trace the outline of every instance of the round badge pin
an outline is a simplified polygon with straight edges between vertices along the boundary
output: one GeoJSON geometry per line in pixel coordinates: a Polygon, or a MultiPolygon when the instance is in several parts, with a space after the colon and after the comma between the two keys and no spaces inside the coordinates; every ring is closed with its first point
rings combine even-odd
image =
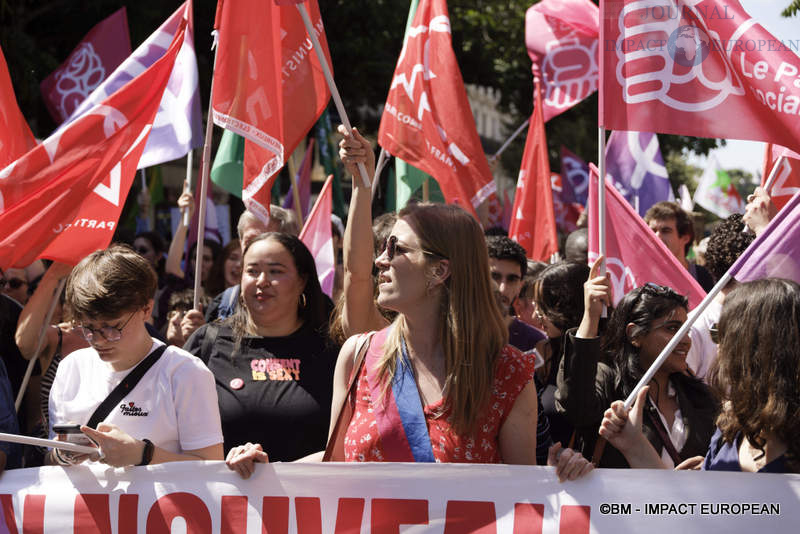
{"type": "Polygon", "coordinates": [[[230,387],[235,390],[238,390],[243,388],[244,387],[244,383],[243,379],[239,378],[235,378],[230,381],[230,387]]]}

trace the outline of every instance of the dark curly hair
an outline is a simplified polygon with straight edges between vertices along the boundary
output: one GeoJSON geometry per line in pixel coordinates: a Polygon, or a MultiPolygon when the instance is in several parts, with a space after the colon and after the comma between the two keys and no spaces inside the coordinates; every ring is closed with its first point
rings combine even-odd
{"type": "Polygon", "coordinates": [[[733,214],[719,224],[710,235],[705,256],[706,262],[705,267],[709,270],[716,280],[720,279],[728,270],[755,238],[755,234],[748,232],[743,232],[745,225],[742,220],[743,216],[739,214],[733,214]]]}
{"type": "Polygon", "coordinates": [[[688,298],[677,293],[670,288],[653,284],[647,284],[631,291],[622,298],[612,313],[608,323],[602,349],[612,363],[615,370],[615,388],[620,391],[627,397],[632,391],[645,372],[640,362],[639,349],[633,345],[632,341],[648,333],[651,329],[653,322],[680,307],[688,311],[688,298]],[[630,322],[636,326],[628,336],[627,326],[630,322]]]}
{"type": "Polygon", "coordinates": [[[525,277],[527,270],[527,260],[525,250],[519,243],[507,237],[503,236],[492,235],[486,237],[486,241],[488,250],[489,258],[500,260],[508,260],[518,263],[520,266],[521,279],[525,277]]]}
{"type": "Polygon", "coordinates": [[[711,371],[710,382],[715,393],[726,401],[716,422],[726,443],[734,443],[739,433],[747,438],[748,442],[764,453],[765,442],[764,433],[771,433],[787,445],[786,462],[792,472],[800,472],[800,442],[796,439],[800,431],[800,285],[790,280],[771,278],[740,284],[726,296],[718,326],[719,336],[718,358],[711,371]]]}
{"type": "Polygon", "coordinates": [[[534,298],[538,310],[544,315],[559,329],[563,332],[580,324],[584,311],[584,302],[583,285],[589,277],[590,270],[589,266],[583,263],[571,262],[560,262],[548,266],[541,271],[534,285],[534,298]]]}

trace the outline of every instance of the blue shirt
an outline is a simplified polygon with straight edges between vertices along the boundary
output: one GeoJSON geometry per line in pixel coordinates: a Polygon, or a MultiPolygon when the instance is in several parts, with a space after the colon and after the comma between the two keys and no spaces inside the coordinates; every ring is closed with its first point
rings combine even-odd
{"type": "MultiPolygon", "coordinates": [[[[717,429],[710,442],[709,449],[701,469],[705,470],[742,472],[739,460],[739,451],[742,441],[742,435],[738,433],[733,443],[723,441],[721,431],[717,429]]],[[[789,472],[786,463],[785,455],[781,455],[765,465],[757,472],[768,473],[785,473],[789,472]]]]}

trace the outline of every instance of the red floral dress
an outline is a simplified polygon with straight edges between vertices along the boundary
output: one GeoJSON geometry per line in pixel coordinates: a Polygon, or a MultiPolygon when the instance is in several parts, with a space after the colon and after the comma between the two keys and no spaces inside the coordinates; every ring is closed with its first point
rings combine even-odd
{"type": "MultiPolygon", "coordinates": [[[[533,380],[535,357],[531,354],[526,355],[511,346],[505,346],[496,364],[494,385],[490,402],[481,418],[477,431],[471,435],[458,435],[449,422],[449,409],[437,417],[443,399],[423,408],[436,462],[495,463],[502,463],[498,443],[499,431],[523,388],[533,380]]],[[[355,408],[344,439],[345,461],[359,461],[363,462],[384,461],[378,428],[373,412],[370,388],[367,379],[367,366],[363,364],[355,393],[355,408]]]]}

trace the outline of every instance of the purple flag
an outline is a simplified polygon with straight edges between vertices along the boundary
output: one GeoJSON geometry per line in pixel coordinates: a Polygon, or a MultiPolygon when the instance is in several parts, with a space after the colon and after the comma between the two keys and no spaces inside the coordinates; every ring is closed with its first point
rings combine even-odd
{"type": "MultiPolygon", "coordinates": [[[[302,162],[296,176],[296,181],[299,191],[300,206],[304,222],[308,217],[311,206],[310,200],[311,182],[311,165],[313,157],[314,139],[312,138],[309,143],[302,162]]],[[[292,187],[284,199],[282,207],[290,210],[294,210],[294,188],[292,187]]]]}
{"type": "Polygon", "coordinates": [[[615,131],[610,136],[606,149],[606,174],[611,177],[616,188],[642,217],[651,206],[659,201],[675,200],[661,153],[657,137],[654,133],[615,131]]]}
{"type": "Polygon", "coordinates": [[[588,164],[563,146],[561,148],[561,165],[562,187],[561,199],[566,203],[577,203],[585,207],[587,202],[587,198],[589,185],[589,169],[588,164]]]}
{"type": "Polygon", "coordinates": [[[191,2],[188,9],[185,2],[152,34],[129,56],[77,107],[57,131],[64,128],[94,106],[126,84],[143,70],[164,55],[181,21],[186,14],[189,18],[189,27],[162,99],[142,156],[138,165],[140,169],[183,157],[190,149],[200,146],[203,140],[201,108],[198,90],[198,74],[192,36],[191,2]]]}
{"type": "Polygon", "coordinates": [[[763,232],[747,249],[739,258],[729,271],[736,280],[743,282],[772,277],[785,278],[800,283],[800,193],[798,191],[771,222],[763,232]]]}
{"type": "Polygon", "coordinates": [[[127,21],[126,8],[123,7],[93,27],[59,67],[40,83],[40,87],[42,95],[48,110],[57,123],[64,121],[106,78],[131,52],[131,47],[127,21]]]}

